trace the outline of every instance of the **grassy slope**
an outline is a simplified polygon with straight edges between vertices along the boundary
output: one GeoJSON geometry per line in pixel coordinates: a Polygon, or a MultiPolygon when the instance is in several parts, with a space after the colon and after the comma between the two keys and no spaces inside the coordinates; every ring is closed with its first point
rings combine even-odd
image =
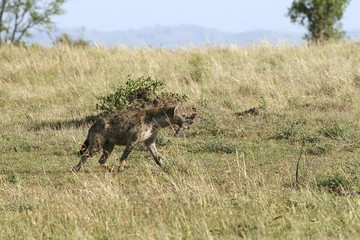
{"type": "MultiPolygon", "coordinates": [[[[359,209],[359,197],[342,196],[338,191],[359,192],[360,127],[359,123],[360,57],[360,45],[346,43],[334,43],[324,46],[274,47],[269,45],[241,48],[233,46],[224,49],[212,48],[187,50],[141,49],[136,50],[93,48],[84,49],[58,48],[20,48],[5,46],[0,49],[0,235],[5,239],[31,238],[90,239],[176,238],[225,239],[242,237],[251,238],[358,238],[360,228],[359,209]],[[161,134],[159,150],[167,165],[162,169],[158,168],[147,151],[141,145],[131,154],[128,169],[119,175],[102,172],[95,158],[89,161],[84,170],[77,174],[70,173],[70,168],[78,162],[76,154],[89,126],[82,119],[96,112],[97,97],[107,94],[126,81],[128,74],[134,77],[149,76],[165,81],[168,90],[190,95],[190,104],[198,108],[199,119],[183,139],[173,139],[170,129],[161,134]],[[237,113],[256,106],[266,107],[266,112],[258,116],[247,115],[239,117],[237,113]],[[299,178],[301,187],[294,187],[296,164],[301,152],[299,178]]],[[[118,147],[109,161],[111,165],[116,165],[122,148],[118,147]]]]}

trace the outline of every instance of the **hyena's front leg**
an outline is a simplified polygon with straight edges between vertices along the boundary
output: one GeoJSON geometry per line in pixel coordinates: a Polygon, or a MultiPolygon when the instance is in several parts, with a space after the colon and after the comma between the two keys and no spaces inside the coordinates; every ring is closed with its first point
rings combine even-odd
{"type": "Polygon", "coordinates": [[[118,172],[122,172],[124,170],[126,163],[128,157],[131,152],[137,143],[138,142],[130,142],[132,143],[128,143],[120,159],[120,164],[118,168],[118,172]]]}
{"type": "Polygon", "coordinates": [[[155,143],[155,138],[147,141],[145,141],[145,145],[147,146],[151,153],[154,159],[158,166],[162,167],[163,165],[163,163],[159,155],[158,154],[155,143]]]}

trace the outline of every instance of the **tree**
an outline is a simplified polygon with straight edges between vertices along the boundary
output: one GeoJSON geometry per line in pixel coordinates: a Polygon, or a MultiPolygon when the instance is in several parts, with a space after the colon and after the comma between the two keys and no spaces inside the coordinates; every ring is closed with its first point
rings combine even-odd
{"type": "Polygon", "coordinates": [[[64,13],[60,6],[67,0],[0,0],[0,45],[4,43],[20,43],[23,37],[30,37],[31,35],[30,30],[35,29],[39,31],[44,31],[49,33],[55,26],[51,18],[56,15],[60,15],[64,13]]]}
{"type": "Polygon", "coordinates": [[[310,33],[305,35],[305,37],[309,42],[323,42],[332,39],[342,39],[345,33],[345,32],[341,30],[341,23],[340,21],[343,16],[343,14],[350,1],[351,0],[294,0],[291,6],[288,10],[287,17],[288,15],[293,23],[298,23],[304,26],[307,25],[308,32],[310,33]]]}

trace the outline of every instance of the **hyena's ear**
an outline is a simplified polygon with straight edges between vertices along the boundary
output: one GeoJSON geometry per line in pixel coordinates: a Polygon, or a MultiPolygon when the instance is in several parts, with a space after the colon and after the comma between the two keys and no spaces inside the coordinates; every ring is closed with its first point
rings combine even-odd
{"type": "Polygon", "coordinates": [[[175,106],[174,111],[174,117],[177,116],[180,109],[180,103],[179,103],[175,106]]]}

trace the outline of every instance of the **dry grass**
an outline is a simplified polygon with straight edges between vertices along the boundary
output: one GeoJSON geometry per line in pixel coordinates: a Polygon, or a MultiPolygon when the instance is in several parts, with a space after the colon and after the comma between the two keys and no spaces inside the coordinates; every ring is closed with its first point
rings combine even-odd
{"type": "MultiPolygon", "coordinates": [[[[360,44],[340,42],[321,46],[276,47],[265,44],[261,46],[192,49],[188,50],[101,48],[53,48],[0,46],[0,235],[4,239],[190,239],[279,238],[284,239],[357,238],[359,234],[359,196],[344,196],[343,192],[352,193],[359,191],[360,126],[358,118],[360,110],[359,98],[360,82],[360,44]],[[144,148],[139,146],[130,156],[129,168],[122,174],[110,174],[102,171],[94,157],[81,173],[75,174],[69,171],[78,161],[76,154],[89,126],[83,119],[96,113],[97,98],[113,91],[127,80],[127,75],[151,77],[165,81],[168,90],[190,96],[189,104],[199,108],[199,119],[184,139],[173,140],[171,130],[161,133],[159,150],[166,164],[163,169],[158,168],[144,148]],[[304,138],[306,142],[300,164],[300,187],[295,186],[295,167],[304,138]],[[265,107],[264,114],[256,116],[246,115],[240,117],[236,114],[252,107],[265,107]]],[[[109,161],[116,166],[119,148],[109,161]]]]}
{"type": "Polygon", "coordinates": [[[262,95],[272,105],[284,105],[288,98],[294,97],[305,98],[334,97],[338,98],[355,97],[360,84],[360,74],[358,66],[360,57],[356,53],[360,46],[352,43],[334,43],[322,47],[305,45],[294,47],[265,45],[258,47],[247,47],[242,48],[234,46],[223,49],[214,48],[183,50],[159,50],[151,48],[147,49],[132,50],[120,48],[110,49],[101,48],[75,49],[66,47],[56,48],[18,48],[7,46],[1,47],[1,98],[21,102],[36,101],[53,99],[52,105],[64,109],[69,102],[82,106],[93,106],[97,96],[104,95],[126,80],[128,75],[137,76],[152,76],[165,81],[170,90],[191,94],[193,100],[199,99],[203,95],[208,95],[221,97],[226,96],[239,104],[244,104],[244,99],[262,95]]]}

